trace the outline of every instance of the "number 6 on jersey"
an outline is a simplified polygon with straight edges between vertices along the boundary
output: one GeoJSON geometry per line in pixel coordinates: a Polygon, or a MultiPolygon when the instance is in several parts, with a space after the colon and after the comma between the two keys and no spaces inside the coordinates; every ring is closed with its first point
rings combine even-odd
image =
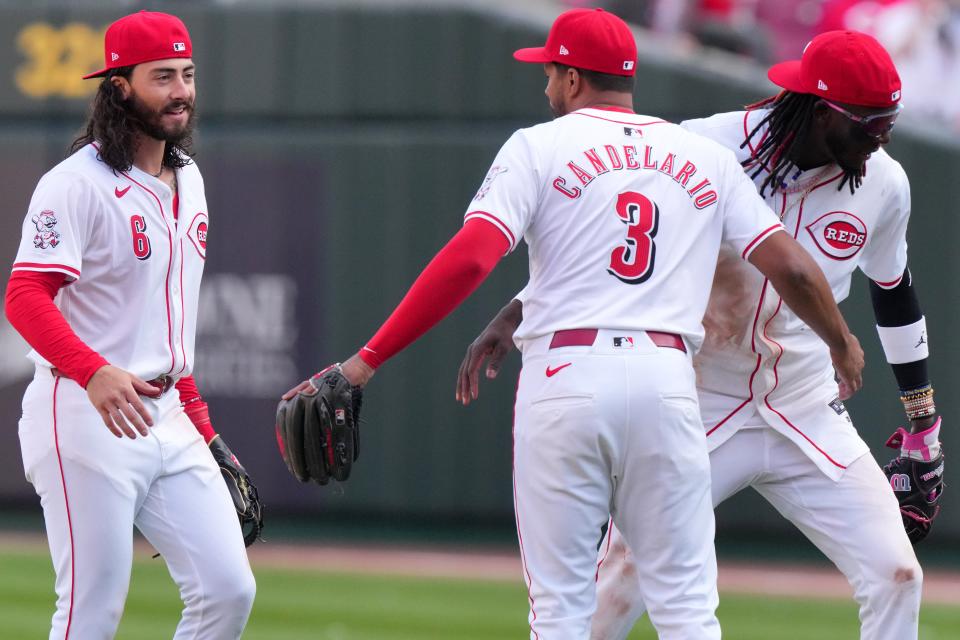
{"type": "Polygon", "coordinates": [[[659,210],[657,205],[645,196],[636,192],[624,192],[618,196],[616,210],[619,217],[627,226],[626,246],[618,246],[612,251],[608,273],[628,284],[638,284],[647,280],[652,274],[655,260],[656,246],[653,239],[657,232],[659,220],[659,210]]]}

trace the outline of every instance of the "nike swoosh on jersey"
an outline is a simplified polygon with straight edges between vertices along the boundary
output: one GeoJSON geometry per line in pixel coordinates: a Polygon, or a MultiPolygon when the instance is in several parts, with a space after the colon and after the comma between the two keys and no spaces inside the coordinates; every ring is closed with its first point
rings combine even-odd
{"type": "Polygon", "coordinates": [[[117,198],[121,198],[130,190],[131,186],[132,185],[128,185],[127,187],[121,190],[119,187],[115,187],[115,195],[117,198]]]}
{"type": "Polygon", "coordinates": [[[552,369],[549,365],[546,368],[546,376],[551,377],[557,374],[558,372],[572,364],[573,363],[569,362],[552,369]]]}

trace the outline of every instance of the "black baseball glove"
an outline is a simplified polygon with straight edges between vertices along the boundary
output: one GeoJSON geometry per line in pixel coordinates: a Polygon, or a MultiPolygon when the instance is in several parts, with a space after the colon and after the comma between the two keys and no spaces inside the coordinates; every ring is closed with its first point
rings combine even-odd
{"type": "Polygon", "coordinates": [[[263,506],[260,500],[257,489],[244,468],[226,444],[221,436],[217,435],[209,444],[210,449],[216,462],[219,466],[238,515],[245,544],[247,548],[260,538],[263,527],[263,506]]]}
{"type": "Polygon", "coordinates": [[[291,473],[301,482],[313,481],[325,486],[331,478],[341,482],[349,478],[353,463],[359,456],[359,413],[362,401],[362,389],[353,385],[343,376],[339,365],[332,365],[312,377],[306,387],[291,398],[280,402],[276,416],[276,436],[281,455],[291,473]]]}
{"type": "MultiPolygon", "coordinates": [[[[944,469],[944,457],[942,452],[930,461],[922,461],[900,455],[889,462],[883,469],[898,500],[905,529],[911,542],[916,545],[927,536],[934,520],[940,512],[940,502],[944,486],[942,478],[944,469]]],[[[902,429],[898,429],[886,443],[888,447],[900,449],[906,432],[902,429]]]]}

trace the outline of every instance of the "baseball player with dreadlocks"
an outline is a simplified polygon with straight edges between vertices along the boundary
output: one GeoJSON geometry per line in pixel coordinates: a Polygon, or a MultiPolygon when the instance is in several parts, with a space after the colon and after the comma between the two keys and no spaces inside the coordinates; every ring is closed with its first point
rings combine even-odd
{"type": "MultiPolygon", "coordinates": [[[[741,111],[683,123],[684,127],[733,149],[766,201],[824,271],[838,302],[846,298],[855,267],[868,276],[882,346],[895,374],[910,423],[910,432],[900,429],[890,442],[901,448],[900,456],[888,465],[886,477],[855,430],[838,391],[827,348],[784,303],[767,279],[740,266],[736,254],[722,252],[704,322],[707,337],[695,360],[699,401],[710,452],[713,503],[717,504],[748,486],[754,488],[811,540],[848,577],[860,606],[863,640],[907,640],[917,638],[922,572],[910,543],[925,536],[936,510],[943,467],[938,438],[940,426],[927,373],[928,348],[924,321],[906,264],[906,231],[910,207],[908,180],[899,164],[883,151],[900,108],[900,81],[889,56],[874,39],[861,33],[837,31],[819,35],[807,46],[801,60],[774,65],[768,77],[785,91],[741,111]],[[922,497],[932,505],[925,515],[905,505],[903,517],[892,488],[906,489],[921,478],[935,486],[922,497]]],[[[593,639],[625,638],[645,607],[636,581],[644,557],[634,557],[614,526],[601,548],[597,610],[592,623],[593,639]]],[[[513,300],[469,348],[458,380],[458,396],[463,403],[477,397],[478,372],[484,358],[491,357],[486,376],[493,377],[506,349],[506,333],[522,315],[521,301],[513,300]]]]}

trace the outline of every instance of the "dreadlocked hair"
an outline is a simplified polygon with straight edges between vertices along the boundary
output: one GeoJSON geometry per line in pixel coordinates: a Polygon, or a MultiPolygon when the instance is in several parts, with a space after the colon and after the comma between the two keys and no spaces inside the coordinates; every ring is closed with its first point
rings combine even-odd
{"type": "MultiPolygon", "coordinates": [[[[125,172],[131,170],[136,149],[139,120],[131,108],[129,102],[123,98],[122,90],[111,81],[112,77],[119,76],[129,79],[134,67],[128,66],[111,70],[101,82],[91,104],[90,115],[83,131],[69,146],[69,156],[94,141],[99,147],[98,158],[117,172],[125,172]]],[[[190,163],[193,155],[191,134],[186,136],[178,143],[166,142],[162,165],[174,169],[183,167],[190,163]]]]}
{"type": "MultiPolygon", "coordinates": [[[[765,196],[768,187],[772,194],[785,183],[785,179],[795,166],[790,158],[795,148],[804,143],[812,125],[815,106],[821,98],[812,94],[783,91],[776,95],[746,106],[747,111],[764,109],[768,112],[749,133],[740,147],[752,146],[753,139],[764,126],[768,125],[767,132],[760,140],[748,159],[741,163],[754,179],[766,170],[766,175],[759,187],[760,196],[765,196]]],[[[851,194],[861,185],[862,171],[844,170],[844,175],[839,185],[838,190],[849,184],[851,194]]]]}

